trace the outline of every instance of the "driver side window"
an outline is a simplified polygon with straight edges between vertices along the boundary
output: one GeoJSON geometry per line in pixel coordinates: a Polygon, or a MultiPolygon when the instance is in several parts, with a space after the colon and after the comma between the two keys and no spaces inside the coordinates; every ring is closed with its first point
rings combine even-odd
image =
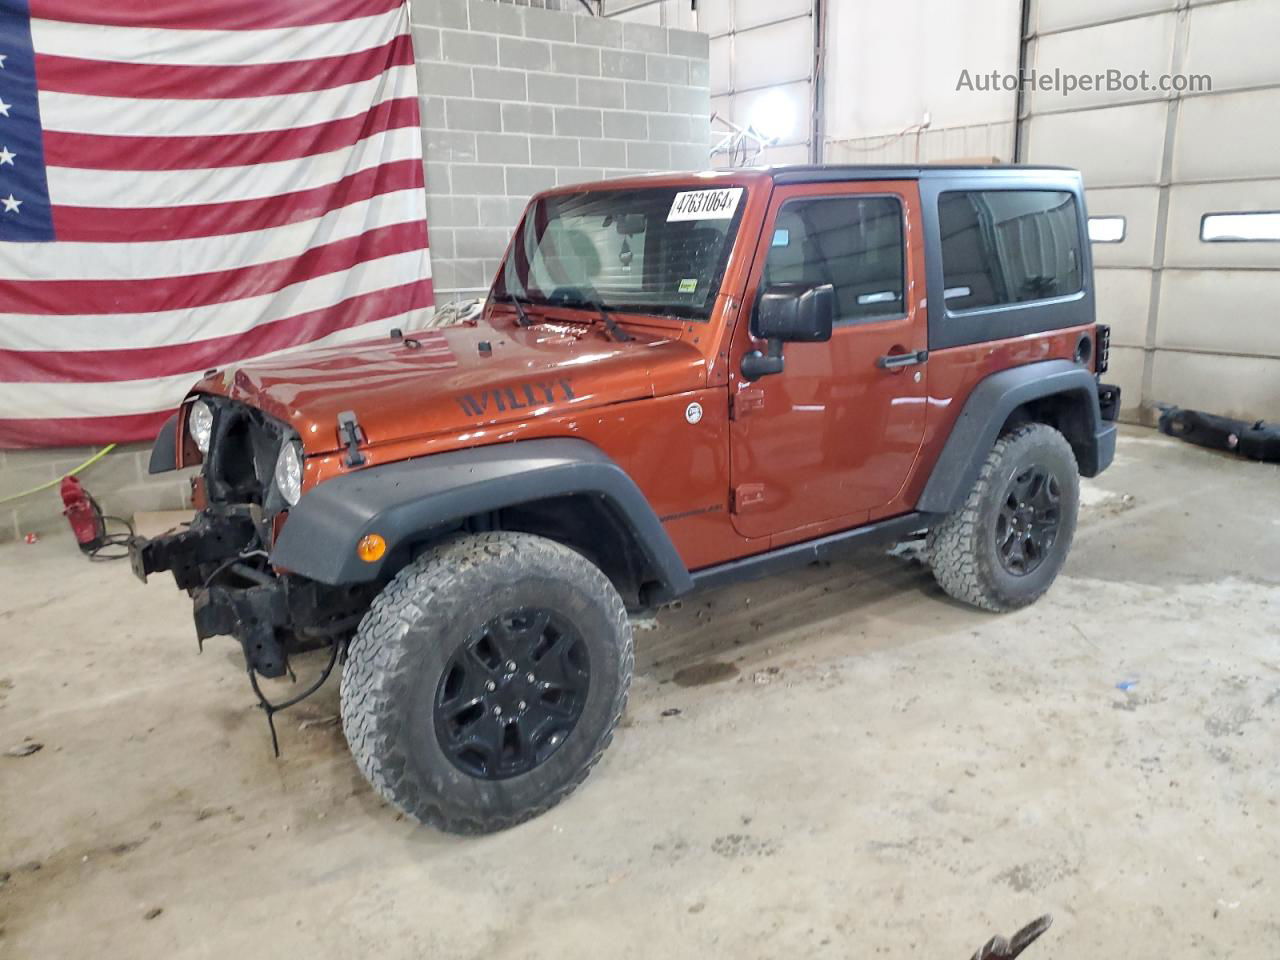
{"type": "Polygon", "coordinates": [[[879,196],[799,198],[785,202],[778,214],[764,273],[765,286],[795,282],[807,285],[831,284],[836,292],[836,322],[871,323],[904,313],[904,264],[903,213],[901,202],[895,197],[879,196]]]}

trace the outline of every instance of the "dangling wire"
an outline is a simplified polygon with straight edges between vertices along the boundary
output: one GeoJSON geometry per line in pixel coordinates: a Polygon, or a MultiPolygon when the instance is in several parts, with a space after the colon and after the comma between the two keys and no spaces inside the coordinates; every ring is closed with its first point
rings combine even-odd
{"type": "Polygon", "coordinates": [[[249,665],[248,673],[252,689],[266,715],[271,736],[274,756],[279,759],[280,754],[277,733],[274,723],[274,714],[295,705],[315,693],[328,679],[337,663],[342,642],[341,636],[335,633],[332,637],[330,657],[318,679],[302,693],[280,703],[274,703],[267,699],[260,689],[255,669],[249,665]]]}
{"type": "Polygon", "coordinates": [[[87,498],[96,520],[96,524],[103,532],[99,544],[86,551],[87,555],[91,561],[106,561],[123,559],[129,556],[128,548],[136,533],[131,522],[123,518],[104,514],[95,498],[91,495],[86,493],[87,498]],[[106,532],[106,525],[109,520],[126,528],[127,532],[110,534],[106,532]],[[107,548],[120,548],[109,553],[103,551],[107,548]]]}

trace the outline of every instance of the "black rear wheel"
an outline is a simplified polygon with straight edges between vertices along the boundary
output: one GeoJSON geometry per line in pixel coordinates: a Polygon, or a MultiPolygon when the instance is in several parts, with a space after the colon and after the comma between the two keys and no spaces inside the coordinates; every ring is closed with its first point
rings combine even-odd
{"type": "Polygon", "coordinates": [[[993,447],[965,503],[929,530],[928,550],[935,579],[950,596],[986,610],[1005,611],[1031,604],[1049,588],[1063,565],[1070,548],[1078,515],[1079,477],[1073,450],[1060,432],[1045,424],[1025,424],[1001,437],[993,447]]]}
{"type": "Polygon", "coordinates": [[[1008,483],[996,518],[995,535],[997,552],[1002,566],[1011,575],[1024,576],[1034,572],[1052,552],[1061,527],[1062,515],[1062,483],[1050,469],[1037,463],[1016,474],[1008,483]]]}

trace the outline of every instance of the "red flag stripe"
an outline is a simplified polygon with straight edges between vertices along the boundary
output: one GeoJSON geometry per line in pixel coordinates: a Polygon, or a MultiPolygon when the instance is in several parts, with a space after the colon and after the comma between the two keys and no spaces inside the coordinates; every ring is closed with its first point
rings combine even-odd
{"type": "Polygon", "coordinates": [[[41,90],[137,99],[232,99],[324,90],[372,78],[390,67],[413,64],[412,40],[406,33],[379,47],[356,53],[309,60],[269,64],[219,65],[208,66],[128,63],[36,54],[36,69],[41,90]]]}
{"type": "Polygon", "coordinates": [[[314,276],[345,270],[368,260],[427,247],[426,222],[410,222],[370,230],[358,236],[310,248],[297,257],[252,266],[181,277],[167,277],[148,281],[103,279],[42,281],[0,281],[0,312],[55,316],[63,314],[104,315],[156,312],[226,302],[274,292],[314,276]]]}
{"type": "Polygon", "coordinates": [[[30,0],[30,15],[34,18],[107,26],[174,29],[252,30],[302,26],[337,22],[385,13],[402,5],[403,0],[291,0],[287,2],[265,3],[260,0],[219,0],[215,3],[193,4],[186,0],[149,0],[145,3],[132,2],[87,4],[82,0],[30,0]]]}
{"type": "Polygon", "coordinates": [[[419,126],[419,111],[415,98],[402,98],[383,102],[361,115],[294,129],[254,133],[196,137],[124,137],[46,131],[44,135],[45,160],[49,166],[101,170],[162,171],[232,167],[302,158],[345,148],[387,130],[419,126]]]}
{"type": "MultiPolygon", "coordinates": [[[[221,204],[142,208],[102,208],[54,206],[53,215],[56,234],[62,242],[146,242],[223,235],[261,230],[319,217],[332,210],[386,193],[424,186],[422,163],[416,160],[403,160],[381,165],[346,177],[334,184],[272,197],[221,204]]],[[[75,313],[69,308],[57,312],[75,313]]]]}
{"type": "Polygon", "coordinates": [[[339,331],[430,306],[433,302],[431,280],[426,279],[349,298],[337,304],[257,326],[244,333],[178,345],[120,350],[68,351],[31,351],[0,349],[0,382],[100,382],[134,380],[170,376],[220,365],[230,356],[243,360],[311,343],[339,331]]]}
{"type": "Polygon", "coordinates": [[[0,449],[23,449],[88,445],[95,446],[117,443],[152,441],[172,410],[167,409],[160,412],[104,417],[31,419],[0,419],[0,449]]]}

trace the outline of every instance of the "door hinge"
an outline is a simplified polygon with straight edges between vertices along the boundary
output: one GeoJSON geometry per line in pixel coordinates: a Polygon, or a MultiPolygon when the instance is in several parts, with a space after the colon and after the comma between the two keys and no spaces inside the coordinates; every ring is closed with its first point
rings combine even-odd
{"type": "Polygon", "coordinates": [[[729,414],[730,420],[737,420],[750,411],[762,408],[764,404],[764,391],[758,388],[740,390],[736,393],[730,393],[729,414]]]}
{"type": "Polygon", "coordinates": [[[752,483],[748,484],[742,484],[732,488],[730,495],[730,508],[732,513],[739,514],[752,507],[762,504],[765,498],[765,485],[761,483],[752,483]]]}

